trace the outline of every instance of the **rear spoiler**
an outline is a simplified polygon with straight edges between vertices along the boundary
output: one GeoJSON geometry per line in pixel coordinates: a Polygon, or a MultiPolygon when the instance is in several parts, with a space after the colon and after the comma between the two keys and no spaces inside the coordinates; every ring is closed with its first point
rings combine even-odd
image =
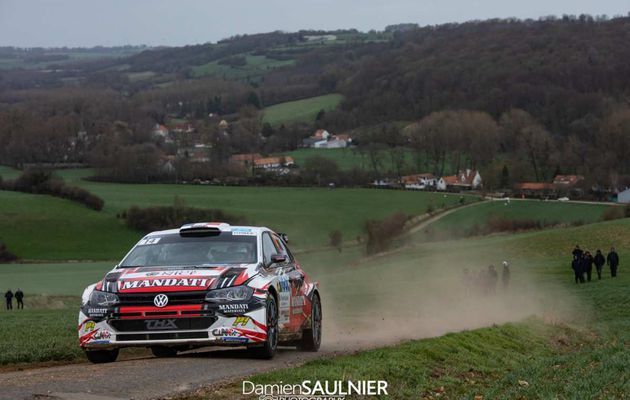
{"type": "Polygon", "coordinates": [[[222,231],[230,231],[230,225],[223,223],[195,223],[193,224],[187,224],[182,226],[179,231],[180,236],[216,236],[220,235],[222,231]]]}

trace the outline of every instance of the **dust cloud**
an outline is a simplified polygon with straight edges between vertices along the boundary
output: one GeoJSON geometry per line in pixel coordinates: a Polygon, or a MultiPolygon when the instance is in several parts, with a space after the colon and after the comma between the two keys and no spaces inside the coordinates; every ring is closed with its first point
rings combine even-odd
{"type": "Polygon", "coordinates": [[[550,282],[542,276],[518,265],[510,265],[510,282],[506,287],[502,282],[502,261],[507,258],[493,257],[490,261],[472,251],[468,250],[463,254],[447,254],[427,256],[416,253],[417,257],[382,256],[350,267],[341,272],[331,271],[320,276],[324,316],[324,325],[322,348],[331,351],[349,351],[387,345],[406,340],[434,337],[448,333],[474,329],[503,323],[520,321],[534,315],[553,323],[564,321],[577,306],[577,300],[559,285],[550,282]],[[486,272],[489,264],[494,264],[499,275],[494,289],[489,289],[477,277],[480,271],[486,272]],[[470,276],[465,275],[464,269],[469,269],[470,276]]]}

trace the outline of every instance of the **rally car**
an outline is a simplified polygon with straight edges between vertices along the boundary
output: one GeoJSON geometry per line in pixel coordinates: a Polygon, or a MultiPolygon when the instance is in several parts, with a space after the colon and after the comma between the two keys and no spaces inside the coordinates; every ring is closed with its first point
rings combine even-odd
{"type": "Polygon", "coordinates": [[[121,347],[149,347],[156,357],[176,356],[177,352],[210,345],[233,346],[246,346],[254,357],[273,358],[278,345],[292,345],[307,351],[318,351],[321,342],[322,312],[318,283],[310,281],[287,246],[286,236],[263,227],[234,226],[224,223],[193,223],[180,228],[150,233],[141,239],[118,264],[101,281],[85,288],[78,323],[79,343],[90,361],[95,363],[114,362],[121,347]]]}

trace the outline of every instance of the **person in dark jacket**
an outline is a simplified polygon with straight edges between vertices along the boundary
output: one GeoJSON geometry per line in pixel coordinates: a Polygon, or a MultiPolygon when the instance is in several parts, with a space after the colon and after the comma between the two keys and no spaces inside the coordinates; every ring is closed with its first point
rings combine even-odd
{"type": "Polygon", "coordinates": [[[576,257],[575,256],[573,260],[572,263],[572,268],[574,272],[575,278],[575,282],[576,284],[584,282],[584,278],[582,269],[582,265],[581,258],[576,257]]]}
{"type": "Polygon", "coordinates": [[[583,271],[585,272],[586,276],[586,280],[591,283],[591,278],[593,266],[594,258],[589,251],[585,251],[584,255],[583,256],[583,271]]]}
{"type": "Polygon", "coordinates": [[[616,277],[619,264],[619,257],[613,246],[607,256],[607,263],[610,267],[611,277],[616,277]]]}
{"type": "Polygon", "coordinates": [[[576,256],[579,260],[582,257],[583,253],[583,252],[578,244],[577,244],[572,252],[573,257],[576,258],[576,256]]]}
{"type": "Polygon", "coordinates": [[[7,310],[13,310],[12,303],[14,295],[10,288],[5,294],[6,306],[7,310]]]}
{"type": "Polygon", "coordinates": [[[15,293],[15,297],[17,302],[17,308],[20,309],[24,309],[24,304],[23,302],[24,294],[20,288],[19,287],[15,293]]]}
{"type": "Polygon", "coordinates": [[[598,280],[601,280],[601,276],[603,267],[606,262],[606,261],[601,251],[602,250],[597,249],[595,257],[594,255],[594,262],[596,269],[598,277],[598,280]]]}

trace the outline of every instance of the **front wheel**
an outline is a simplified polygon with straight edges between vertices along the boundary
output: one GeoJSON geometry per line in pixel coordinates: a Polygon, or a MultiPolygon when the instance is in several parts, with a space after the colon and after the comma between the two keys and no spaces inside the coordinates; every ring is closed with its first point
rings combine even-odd
{"type": "Polygon", "coordinates": [[[253,347],[250,349],[251,353],[255,358],[270,359],[274,357],[278,343],[278,311],[275,299],[273,295],[269,294],[267,297],[266,306],[266,317],[267,339],[261,347],[253,347]]]}
{"type": "Polygon", "coordinates": [[[321,344],[322,330],[322,315],[321,302],[318,293],[314,293],[311,308],[311,328],[303,330],[302,340],[298,347],[301,350],[315,352],[319,350],[321,344]]]}
{"type": "Polygon", "coordinates": [[[119,353],[119,349],[114,349],[112,350],[100,350],[90,351],[86,350],[85,353],[88,360],[93,363],[108,363],[116,361],[119,353]]]}

